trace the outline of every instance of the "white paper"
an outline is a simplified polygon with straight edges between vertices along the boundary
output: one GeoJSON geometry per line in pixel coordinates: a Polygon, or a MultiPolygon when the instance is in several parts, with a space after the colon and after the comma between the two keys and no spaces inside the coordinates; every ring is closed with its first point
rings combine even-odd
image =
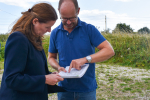
{"type": "Polygon", "coordinates": [[[83,64],[85,65],[81,66],[81,70],[78,70],[74,68],[71,69],[70,73],[68,73],[69,67],[70,66],[66,66],[66,68],[65,68],[67,72],[62,72],[64,71],[59,72],[59,75],[63,78],[81,78],[85,73],[89,66],[89,64],[83,64]]]}

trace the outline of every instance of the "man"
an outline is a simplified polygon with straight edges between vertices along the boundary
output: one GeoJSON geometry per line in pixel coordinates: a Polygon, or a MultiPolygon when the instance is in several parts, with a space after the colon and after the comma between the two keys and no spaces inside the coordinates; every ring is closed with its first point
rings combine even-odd
{"type": "Polygon", "coordinates": [[[51,32],[50,40],[49,51],[48,61],[51,66],[59,72],[62,71],[66,72],[65,67],[70,65],[69,70],[70,73],[71,68],[75,68],[80,71],[82,65],[86,63],[89,63],[89,67],[86,72],[84,76],[82,78],[66,79],[58,84],[58,85],[63,87],[64,89],[68,91],[63,93],[61,92],[58,93],[58,100],[96,100],[96,91],[97,85],[95,77],[95,62],[101,62],[106,60],[113,56],[115,54],[113,49],[111,45],[109,43],[100,33],[93,25],[85,23],[78,18],[78,16],[80,9],[78,6],[78,4],[77,0],[60,0],[58,9],[59,11],[62,23],[56,28],[51,32]],[[96,53],[95,52],[95,47],[97,47],[100,51],[96,53]],[[59,55],[59,64],[57,61],[57,52],[59,55]]]}

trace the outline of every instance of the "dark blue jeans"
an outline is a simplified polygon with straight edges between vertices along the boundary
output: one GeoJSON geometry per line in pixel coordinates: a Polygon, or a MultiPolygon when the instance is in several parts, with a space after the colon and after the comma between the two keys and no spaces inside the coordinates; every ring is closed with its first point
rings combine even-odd
{"type": "Polygon", "coordinates": [[[96,90],[89,92],[59,92],[57,93],[58,99],[59,100],[96,100],[96,90]]]}

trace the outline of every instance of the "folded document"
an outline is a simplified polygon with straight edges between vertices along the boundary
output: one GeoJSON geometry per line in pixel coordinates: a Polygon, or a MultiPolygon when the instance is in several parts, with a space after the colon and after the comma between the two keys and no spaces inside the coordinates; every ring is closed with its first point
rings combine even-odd
{"type": "Polygon", "coordinates": [[[80,78],[84,75],[87,70],[89,66],[89,64],[85,64],[81,66],[81,70],[78,70],[74,68],[71,69],[70,73],[68,73],[69,67],[70,66],[66,66],[66,68],[65,68],[67,72],[62,72],[64,71],[59,72],[59,75],[63,78],[80,78]]]}

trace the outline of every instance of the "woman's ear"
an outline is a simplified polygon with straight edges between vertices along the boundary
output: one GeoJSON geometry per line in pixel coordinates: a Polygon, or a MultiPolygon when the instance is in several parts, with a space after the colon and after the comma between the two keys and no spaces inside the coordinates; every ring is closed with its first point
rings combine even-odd
{"type": "Polygon", "coordinates": [[[37,18],[34,18],[32,22],[34,26],[37,22],[39,22],[37,18]]]}

